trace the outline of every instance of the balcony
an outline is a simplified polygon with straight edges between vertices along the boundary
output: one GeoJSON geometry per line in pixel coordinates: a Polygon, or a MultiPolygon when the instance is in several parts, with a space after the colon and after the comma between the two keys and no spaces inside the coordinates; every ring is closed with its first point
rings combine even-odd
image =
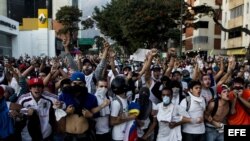
{"type": "Polygon", "coordinates": [[[230,0],[229,3],[229,9],[231,9],[244,4],[244,0],[230,0]]]}
{"type": "Polygon", "coordinates": [[[227,45],[227,49],[232,48],[242,47],[242,37],[238,37],[236,38],[228,39],[227,45]]]}
{"type": "Polygon", "coordinates": [[[241,26],[243,26],[243,16],[240,16],[233,19],[230,19],[228,22],[228,27],[229,29],[241,26]]]}

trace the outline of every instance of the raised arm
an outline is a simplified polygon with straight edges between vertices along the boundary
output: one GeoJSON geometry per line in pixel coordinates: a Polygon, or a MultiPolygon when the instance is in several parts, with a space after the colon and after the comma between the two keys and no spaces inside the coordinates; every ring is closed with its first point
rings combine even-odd
{"type": "Polygon", "coordinates": [[[156,56],[158,52],[159,51],[155,48],[151,49],[151,50],[147,56],[147,61],[145,65],[146,65],[145,68],[145,79],[147,84],[149,84],[151,79],[151,72],[150,68],[152,61],[155,55],[156,56]]]}
{"type": "Polygon", "coordinates": [[[70,68],[74,70],[74,71],[78,71],[78,68],[75,62],[74,61],[73,57],[71,56],[69,48],[70,38],[68,34],[63,38],[63,43],[62,43],[64,47],[65,51],[65,57],[67,58],[70,68]]]}
{"type": "Polygon", "coordinates": [[[224,66],[223,59],[221,56],[219,59],[220,64],[220,68],[219,72],[215,75],[214,79],[216,80],[214,81],[218,81],[219,77],[220,78],[224,71],[224,66]]]}
{"type": "Polygon", "coordinates": [[[236,64],[235,59],[236,58],[232,57],[229,62],[228,65],[227,73],[223,76],[217,84],[218,85],[220,85],[226,82],[231,76],[236,64]]]}
{"type": "Polygon", "coordinates": [[[95,77],[97,81],[102,77],[102,73],[105,68],[107,64],[107,59],[108,51],[110,47],[109,43],[107,42],[105,42],[104,45],[104,49],[101,59],[100,63],[98,64],[96,69],[94,73],[95,77]]]}
{"type": "Polygon", "coordinates": [[[176,58],[173,56],[171,56],[170,61],[166,70],[164,74],[166,76],[170,78],[171,73],[173,68],[174,68],[175,60],[176,58]]]}
{"type": "Polygon", "coordinates": [[[197,61],[198,57],[196,57],[195,60],[195,65],[194,69],[193,78],[191,79],[195,80],[199,80],[200,75],[200,71],[198,63],[198,59],[197,61]]]}
{"type": "Polygon", "coordinates": [[[109,55],[109,61],[111,68],[112,71],[115,77],[116,76],[119,74],[116,69],[115,66],[115,59],[116,53],[111,49],[110,48],[109,55]]]}

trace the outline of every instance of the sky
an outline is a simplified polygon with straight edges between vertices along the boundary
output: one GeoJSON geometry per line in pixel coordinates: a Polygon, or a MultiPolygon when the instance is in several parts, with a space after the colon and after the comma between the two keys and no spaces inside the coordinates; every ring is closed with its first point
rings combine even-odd
{"type": "Polygon", "coordinates": [[[83,3],[81,5],[83,9],[83,16],[91,16],[94,8],[95,6],[102,7],[100,6],[107,4],[105,3],[112,1],[110,0],[79,0],[83,3]]]}
{"type": "MultiPolygon", "coordinates": [[[[82,3],[78,5],[81,7],[81,8],[83,16],[83,17],[81,18],[86,19],[90,16],[91,16],[94,10],[94,8],[95,6],[100,7],[103,5],[104,5],[111,1],[112,0],[80,0],[78,1],[82,3]]],[[[100,35],[100,32],[94,28],[95,29],[85,30],[81,32],[81,36],[85,38],[91,38],[97,35],[100,35]]]]}

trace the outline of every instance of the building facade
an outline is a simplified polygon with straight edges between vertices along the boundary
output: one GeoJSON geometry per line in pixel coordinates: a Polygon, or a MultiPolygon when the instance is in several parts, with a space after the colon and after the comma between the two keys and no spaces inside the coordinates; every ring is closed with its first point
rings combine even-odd
{"type": "Polygon", "coordinates": [[[52,16],[52,0],[7,0],[7,16],[12,19],[18,21],[22,26],[22,19],[25,18],[37,18],[38,16],[38,9],[45,8],[49,9],[48,10],[48,17],[51,18],[52,16]]]}
{"type": "MultiPolygon", "coordinates": [[[[214,55],[219,54],[223,54],[223,52],[221,49],[221,31],[219,26],[215,24],[212,18],[208,16],[202,16],[193,22],[195,22],[198,28],[189,27],[185,28],[183,32],[182,40],[185,47],[185,52],[188,53],[192,52],[196,52],[203,56],[214,55]]],[[[193,6],[194,7],[200,5],[207,4],[205,5],[211,6],[215,9],[218,9],[221,4],[222,4],[222,0],[187,0],[186,2],[193,6]]],[[[199,15],[196,16],[199,17],[199,15]]],[[[221,20],[220,18],[219,21],[221,20]]]]}
{"type": "Polygon", "coordinates": [[[10,57],[15,56],[18,48],[18,42],[19,28],[19,24],[18,22],[1,15],[0,16],[0,50],[0,55],[2,56],[6,56],[10,57]]]}
{"type": "Polygon", "coordinates": [[[245,56],[246,53],[249,48],[250,42],[249,36],[250,38],[250,36],[245,33],[238,30],[236,29],[240,27],[244,27],[249,29],[250,23],[250,13],[249,8],[250,0],[224,0],[222,10],[223,8],[222,18],[222,22],[225,28],[230,29],[235,29],[237,30],[235,30],[231,32],[222,32],[221,38],[221,42],[222,48],[226,50],[227,51],[227,55],[238,55],[245,56]]]}

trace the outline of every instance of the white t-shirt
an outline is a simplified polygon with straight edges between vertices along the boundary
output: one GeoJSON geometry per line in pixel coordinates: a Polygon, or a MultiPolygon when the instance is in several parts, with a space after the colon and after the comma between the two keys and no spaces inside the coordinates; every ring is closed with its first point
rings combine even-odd
{"type": "Polygon", "coordinates": [[[103,117],[99,117],[95,119],[96,123],[96,127],[95,125],[96,129],[96,134],[103,134],[108,133],[110,129],[109,126],[109,116],[105,116],[103,117]]]}
{"type": "MultiPolygon", "coordinates": [[[[189,94],[191,98],[191,102],[189,110],[186,112],[188,112],[190,117],[193,118],[198,118],[203,117],[206,105],[205,100],[202,96],[198,97],[196,97],[191,94],[189,94]]],[[[193,134],[201,134],[205,133],[205,127],[204,122],[200,123],[189,123],[183,124],[183,126],[182,131],[186,133],[193,134]]],[[[187,107],[187,103],[186,98],[181,101],[180,106],[182,106],[185,110],[187,107]]]]}
{"type": "Polygon", "coordinates": [[[88,93],[91,93],[91,82],[93,79],[93,73],[89,74],[91,75],[85,75],[86,86],[88,89],[88,93]]]}
{"type": "MultiPolygon", "coordinates": [[[[211,92],[210,89],[208,89],[202,88],[201,91],[201,96],[204,97],[206,104],[207,106],[208,103],[213,97],[211,92]]],[[[214,92],[214,98],[218,97],[216,95],[216,90],[215,92],[216,87],[214,86],[212,87],[211,87],[214,92]]]]}
{"type": "Polygon", "coordinates": [[[159,121],[159,119],[163,119],[164,118],[169,119],[170,122],[179,122],[181,121],[183,116],[185,117],[189,117],[188,113],[182,107],[178,105],[175,105],[172,103],[166,107],[163,106],[163,103],[159,103],[157,106],[158,110],[157,119],[159,123],[159,128],[157,137],[157,141],[181,141],[182,139],[181,130],[181,126],[177,126],[174,128],[173,129],[169,128],[169,123],[159,121]],[[160,116],[165,116],[163,117],[158,117],[160,116]]]}
{"type": "MultiPolygon", "coordinates": [[[[109,70],[108,76],[110,79],[110,86],[112,81],[115,77],[114,75],[112,71],[113,70],[109,70]]],[[[119,71],[116,67],[116,70],[119,74],[119,71]]]]}
{"type": "MultiPolygon", "coordinates": [[[[121,115],[119,115],[120,110],[121,106],[119,102],[117,100],[113,100],[111,103],[111,116],[113,117],[124,116],[128,116],[128,106],[127,99],[124,99],[117,95],[117,99],[118,97],[121,101],[123,106],[123,114],[121,115]]],[[[124,138],[125,131],[126,126],[126,122],[122,123],[118,125],[113,126],[112,135],[112,139],[115,140],[123,140],[124,138]]]]}

